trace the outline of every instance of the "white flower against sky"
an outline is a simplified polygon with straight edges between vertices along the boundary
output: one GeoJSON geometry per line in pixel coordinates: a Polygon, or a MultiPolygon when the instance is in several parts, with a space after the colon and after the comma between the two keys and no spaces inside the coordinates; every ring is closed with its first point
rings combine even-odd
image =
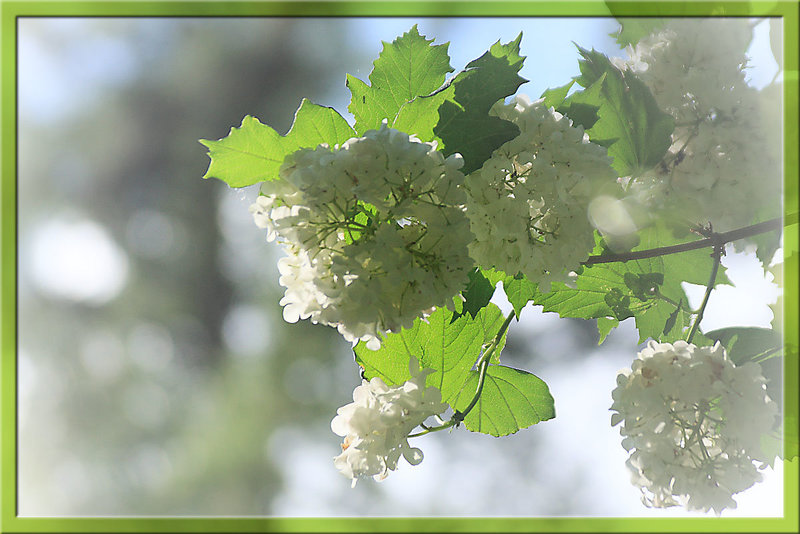
{"type": "Polygon", "coordinates": [[[700,347],[681,341],[670,344],[651,341],[634,362],[631,370],[625,370],[617,376],[617,387],[612,393],[612,425],[621,424],[622,446],[632,453],[626,463],[632,472],[632,482],[641,488],[645,505],[656,507],[683,505],[690,510],[715,511],[718,515],[726,508],[736,508],[733,496],[763,479],[755,463],[765,464],[771,459],[761,450],[760,437],[772,430],[778,406],[768,397],[759,364],[752,362],[737,367],[729,360],[723,347],[718,343],[712,347],[700,347]]]}
{"type": "Polygon", "coordinates": [[[375,377],[369,381],[365,380],[353,392],[354,402],[339,408],[330,426],[337,435],[344,437],[341,454],[334,459],[334,464],[341,473],[352,479],[353,487],[359,478],[373,476],[377,481],[385,478],[390,470],[396,470],[399,458],[403,456],[411,465],[418,465],[423,459],[422,450],[409,446],[408,435],[429,417],[443,413],[448,406],[441,402],[441,392],[433,386],[425,387],[426,376],[434,371],[430,369],[421,370],[416,359],[412,357],[409,366],[413,378],[401,385],[393,387],[387,386],[381,378],[375,377]]]}

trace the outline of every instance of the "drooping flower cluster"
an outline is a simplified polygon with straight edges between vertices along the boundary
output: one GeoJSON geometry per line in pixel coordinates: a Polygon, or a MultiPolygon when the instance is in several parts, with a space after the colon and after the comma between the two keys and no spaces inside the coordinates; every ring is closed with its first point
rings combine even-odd
{"type": "Polygon", "coordinates": [[[729,360],[723,347],[718,343],[712,347],[700,347],[681,341],[670,344],[651,341],[634,362],[631,370],[625,370],[617,376],[617,386],[613,393],[611,425],[621,424],[622,446],[632,453],[626,463],[633,473],[632,482],[641,488],[645,505],[655,507],[683,505],[689,509],[706,511],[713,508],[718,515],[723,509],[737,507],[732,495],[748,488],[761,480],[761,475],[754,463],[768,461],[761,449],[760,438],[772,428],[777,410],[776,404],[768,397],[759,364],[752,362],[737,367],[729,360]]]}
{"type": "Polygon", "coordinates": [[[286,289],[283,299],[284,317],[289,323],[308,318],[313,322],[334,326],[349,341],[365,340],[373,350],[380,346],[379,335],[406,327],[433,307],[449,305],[466,282],[473,264],[466,247],[472,239],[463,206],[465,199],[460,154],[444,158],[433,143],[423,143],[413,137],[384,125],[378,130],[369,130],[363,137],[351,139],[332,149],[325,144],[312,149],[301,149],[287,157],[280,170],[280,179],[262,184],[261,195],[250,208],[257,225],[268,229],[268,238],[283,241],[287,256],[279,261],[280,282],[286,289]]]}
{"type": "Polygon", "coordinates": [[[759,214],[764,218],[780,215],[780,176],[779,171],[780,137],[779,94],[771,90],[758,91],[745,82],[746,52],[752,36],[752,29],[746,19],[673,19],[661,30],[643,40],[630,50],[630,59],[620,65],[632,69],[648,86],[660,107],[673,117],[676,125],[669,151],[659,166],[648,174],[633,180],[631,190],[650,206],[660,208],[695,223],[711,222],[716,231],[725,231],[750,224],[759,214]],[[756,211],[765,205],[767,209],[764,214],[756,211]]]}
{"type": "Polygon", "coordinates": [[[547,292],[550,281],[568,281],[569,275],[589,254],[593,247],[593,228],[587,216],[587,206],[602,184],[616,180],[606,149],[590,142],[581,127],[573,127],[571,121],[559,113],[545,107],[541,100],[532,102],[521,94],[509,104],[497,102],[490,113],[517,125],[521,133],[497,149],[481,168],[470,175],[466,184],[468,192],[467,210],[475,240],[470,246],[470,254],[480,266],[497,268],[510,274],[521,272],[547,292]]]}
{"type": "Polygon", "coordinates": [[[334,459],[335,466],[344,475],[352,479],[352,486],[356,485],[358,478],[372,476],[377,480],[384,480],[390,470],[395,470],[401,454],[411,465],[418,465],[423,459],[422,450],[409,446],[408,437],[411,431],[431,416],[443,413],[448,406],[441,402],[441,392],[433,386],[425,387],[426,376],[434,371],[430,369],[420,370],[417,360],[412,357],[409,366],[413,378],[398,386],[389,388],[379,376],[362,382],[353,392],[354,402],[339,408],[331,424],[333,432],[344,438],[341,454],[334,459]]]}

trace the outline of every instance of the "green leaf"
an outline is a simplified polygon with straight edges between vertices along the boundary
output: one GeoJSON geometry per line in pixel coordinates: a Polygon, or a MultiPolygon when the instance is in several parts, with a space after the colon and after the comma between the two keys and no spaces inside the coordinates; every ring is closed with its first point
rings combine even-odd
{"type": "Polygon", "coordinates": [[[666,20],[662,18],[648,18],[644,17],[630,18],[617,18],[621,28],[616,32],[608,35],[615,38],[620,47],[624,48],[629,45],[635,45],[643,38],[649,35],[662,27],[666,24],[666,20]]]}
{"type": "Polygon", "coordinates": [[[569,91],[576,81],[574,79],[564,85],[559,87],[546,89],[539,97],[544,99],[544,103],[546,107],[550,107],[557,108],[565,99],[569,91]]]}
{"type": "MultiPolygon", "coordinates": [[[[534,304],[543,306],[545,312],[557,312],[560,316],[590,319],[608,319],[599,325],[602,338],[615,326],[614,322],[634,316],[640,343],[650,338],[663,342],[671,342],[683,338],[692,319],[692,314],[683,303],[688,302],[682,285],[684,281],[697,284],[707,283],[713,262],[708,250],[701,249],[676,254],[622,262],[603,263],[584,267],[576,280],[576,289],[560,283],[553,284],[549,293],[541,293],[537,289],[533,298],[534,304]]],[[[639,232],[640,242],[635,251],[670,245],[676,240],[665,226],[657,225],[639,232]]],[[[720,267],[716,283],[730,283],[724,272],[724,267],[720,267]]],[[[595,252],[600,250],[599,235],[595,252]]]]}
{"type": "MultiPolygon", "coordinates": [[[[595,83],[589,88],[583,91],[575,92],[562,102],[555,110],[559,112],[571,119],[574,126],[582,126],[586,132],[592,128],[599,119],[598,113],[602,99],[602,83],[595,83]]],[[[607,147],[617,139],[602,140],[593,139],[593,142],[607,147]]]]}
{"type": "Polygon", "coordinates": [[[519,319],[521,311],[533,297],[536,291],[537,286],[523,275],[507,276],[503,281],[503,288],[509,301],[512,305],[517,318],[519,319]]]}
{"type": "MultiPolygon", "coordinates": [[[[635,269],[641,273],[663,273],[663,283],[658,286],[659,296],[681,304],[688,302],[683,286],[683,282],[706,285],[713,265],[713,260],[710,255],[711,248],[690,251],[642,260],[637,260],[635,269]]],[[[691,323],[692,315],[687,308],[682,306],[675,319],[670,319],[675,306],[663,300],[657,300],[652,312],[636,316],[636,324],[642,342],[647,336],[665,342],[671,342],[684,337],[684,329],[691,323]],[[674,325],[668,332],[663,332],[669,321],[674,325]]],[[[644,250],[674,244],[676,240],[671,230],[665,226],[656,225],[639,232],[640,244],[633,250],[644,250]]],[[[715,285],[731,283],[726,275],[724,266],[719,267],[715,285]]],[[[638,290],[634,296],[641,296],[642,292],[638,290]]],[[[700,337],[694,340],[699,343],[700,337]]]]}
{"type": "Polygon", "coordinates": [[[462,293],[464,299],[462,310],[458,313],[453,315],[452,321],[454,321],[468,312],[474,319],[478,312],[489,303],[494,293],[496,284],[492,284],[483,274],[480,269],[476,268],[469,275],[469,281],[466,289],[462,293]]]}
{"type": "Polygon", "coordinates": [[[614,158],[613,166],[621,176],[637,176],[652,168],[660,162],[670,145],[674,122],[671,116],[661,111],[648,88],[629,69],[623,72],[616,68],[605,55],[594,50],[590,51],[577,47],[583,59],[579,63],[581,75],[575,80],[587,90],[574,93],[568,100],[598,107],[598,120],[586,131],[591,140],[609,147],[609,155],[614,158]]]}
{"type": "Polygon", "coordinates": [[[439,119],[438,109],[446,100],[454,98],[454,86],[450,84],[444,88],[429,95],[418,96],[400,109],[392,126],[400,131],[412,133],[423,142],[430,142],[435,141],[441,145],[443,141],[435,135],[434,129],[439,119]]]}
{"type": "Polygon", "coordinates": [[[756,255],[765,271],[766,271],[776,252],[781,246],[781,237],[783,233],[781,230],[777,230],[758,234],[749,238],[750,242],[756,245],[756,255]]]}
{"type": "Polygon", "coordinates": [[[774,468],[774,458],[780,458],[786,461],[790,461],[795,460],[798,456],[798,439],[796,433],[788,428],[797,428],[797,420],[796,416],[786,414],[786,420],[780,423],[773,431],[761,436],[761,447],[766,456],[768,465],[774,468]]]}
{"type": "Polygon", "coordinates": [[[434,132],[444,143],[447,148],[443,151],[448,156],[454,153],[461,153],[464,159],[463,174],[469,174],[478,169],[490,158],[493,151],[519,134],[519,128],[512,123],[499,118],[463,112],[462,108],[446,100],[439,109],[440,119],[437,126],[444,125],[442,129],[434,128],[434,132]]]}
{"type": "Polygon", "coordinates": [[[480,269],[485,278],[496,288],[497,283],[507,278],[508,276],[505,272],[495,269],[480,269]]]}
{"type": "MultiPolygon", "coordinates": [[[[519,430],[555,417],[554,400],[545,382],[531,373],[505,366],[490,365],[487,370],[481,395],[477,403],[463,421],[467,429],[499,437],[517,432],[519,430]]],[[[469,377],[453,398],[451,405],[455,410],[464,410],[472,399],[477,388],[479,372],[470,370],[469,377]]]]}
{"type": "Polygon", "coordinates": [[[439,120],[433,132],[443,142],[445,155],[461,153],[464,158],[463,173],[468,174],[477,169],[489,158],[494,150],[519,134],[519,129],[512,123],[487,114],[494,103],[514,93],[526,80],[518,75],[524,60],[519,54],[520,34],[515,40],[504,45],[497,42],[485,54],[469,63],[466,69],[457,76],[453,83],[454,90],[452,99],[446,99],[439,108],[439,120]]]}
{"type": "MultiPolygon", "coordinates": [[[[773,314],[773,318],[771,322],[773,329],[781,331],[785,329],[785,315],[788,310],[790,318],[792,315],[792,303],[793,299],[789,299],[788,302],[784,303],[784,297],[787,292],[786,281],[786,273],[797,273],[800,265],[800,255],[796,252],[789,252],[797,249],[797,245],[790,244],[790,240],[796,240],[796,229],[790,229],[785,233],[784,242],[784,255],[783,262],[776,264],[768,270],[774,277],[774,283],[784,289],[777,298],[775,303],[769,306],[773,314]]],[[[791,277],[789,281],[791,284],[791,277]]]]}
{"type": "MultiPolygon", "coordinates": [[[[678,301],[678,305],[675,310],[675,311],[670,314],[665,324],[662,334],[663,336],[667,336],[675,327],[678,318],[681,313],[682,309],[682,303],[683,303],[682,299],[678,301]]],[[[697,335],[697,333],[694,334],[697,335]]]]}
{"type": "Polygon", "coordinates": [[[245,187],[259,182],[277,180],[279,170],[286,156],[301,148],[310,148],[326,142],[330,146],[342,143],[356,134],[344,119],[334,108],[319,106],[304,98],[295,115],[293,123],[286,135],[282,136],[269,126],[263,124],[255,117],[245,116],[239,128],[232,128],[228,136],[219,140],[200,140],[200,143],[209,148],[210,164],[204,178],[218,178],[232,187],[245,187]]]}
{"type": "Polygon", "coordinates": [[[781,456],[782,442],[780,438],[782,425],[780,425],[777,431],[768,433],[761,436],[760,443],[761,448],[765,456],[766,463],[772,468],[774,468],[774,460],[781,456]]]}
{"type": "MultiPolygon", "coordinates": [[[[434,369],[427,379],[427,385],[441,389],[443,401],[449,403],[452,396],[458,393],[481,353],[482,347],[493,339],[506,318],[496,305],[490,303],[479,311],[474,319],[465,315],[451,322],[452,311],[440,307],[424,321],[416,319],[411,329],[404,329],[398,333],[385,335],[380,350],[370,351],[362,341],[355,346],[356,361],[363,369],[365,378],[380,377],[389,385],[399,385],[411,378],[408,367],[410,356],[415,356],[423,367],[434,369]]],[[[491,360],[495,363],[499,362],[499,355],[505,344],[506,334],[504,334],[491,360]]]]}
{"type": "MultiPolygon", "coordinates": [[[[378,128],[383,119],[387,119],[390,127],[399,127],[395,123],[399,112],[404,106],[420,95],[427,95],[441,86],[447,73],[454,71],[449,62],[448,44],[432,45],[433,39],[429,40],[419,34],[416,24],[410,30],[390,43],[384,42],[382,51],[373,64],[374,68],[369,76],[370,85],[348,74],[347,83],[352,95],[348,109],[356,119],[355,129],[361,134],[370,129],[378,128]]],[[[412,121],[418,117],[408,116],[404,118],[404,130],[408,133],[418,133],[407,126],[412,121]]],[[[431,109],[422,111],[431,114],[431,109]]]]}
{"type": "Polygon", "coordinates": [[[614,318],[603,317],[599,317],[597,320],[597,326],[599,334],[599,338],[598,345],[602,344],[612,329],[616,328],[619,324],[618,320],[614,318]]]}
{"type": "Polygon", "coordinates": [[[626,272],[623,276],[623,281],[628,288],[637,299],[644,301],[658,293],[660,287],[664,282],[664,276],[661,272],[649,273],[640,273],[626,272]]]}
{"type": "MultiPolygon", "coordinates": [[[[604,300],[611,310],[613,315],[616,320],[620,321],[634,316],[634,313],[630,310],[631,300],[631,296],[624,294],[618,287],[611,287],[604,296],[604,300]]],[[[626,275],[631,273],[622,273],[626,275]]]]}
{"type": "Polygon", "coordinates": [[[531,301],[536,293],[537,285],[531,281],[521,273],[513,276],[509,275],[502,271],[493,269],[482,270],[482,272],[489,282],[494,286],[501,281],[503,282],[503,290],[512,306],[519,321],[521,310],[531,301]]]}
{"type": "Polygon", "coordinates": [[[704,334],[707,338],[720,342],[725,347],[729,357],[734,364],[741,365],[749,361],[763,361],[767,359],[782,356],[783,352],[783,339],[780,333],[771,329],[752,327],[729,327],[715,330],[704,334]]]}
{"type": "Polygon", "coordinates": [[[733,327],[720,329],[705,333],[706,337],[713,341],[719,341],[725,348],[729,358],[736,365],[742,365],[750,361],[754,361],[760,364],[764,376],[768,379],[767,386],[767,391],[770,397],[782,408],[782,373],[784,350],[783,337],[780,332],[770,329],[751,327],[733,327]]]}

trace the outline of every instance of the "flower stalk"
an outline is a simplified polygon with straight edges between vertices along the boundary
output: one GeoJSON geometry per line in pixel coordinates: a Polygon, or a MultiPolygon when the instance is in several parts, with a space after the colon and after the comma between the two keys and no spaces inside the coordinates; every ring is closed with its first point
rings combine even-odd
{"type": "Polygon", "coordinates": [[[474,407],[478,401],[482,392],[483,387],[490,360],[499,343],[515,315],[514,310],[508,315],[490,344],[479,359],[478,363],[479,377],[476,392],[468,406],[462,411],[456,411],[451,419],[458,426],[474,407]]]}
{"type": "Polygon", "coordinates": [[[410,435],[408,437],[416,437],[460,425],[479,400],[491,358],[515,315],[514,310],[508,315],[489,345],[479,359],[477,365],[479,374],[478,383],[475,394],[467,407],[463,410],[457,410],[449,420],[441,425],[433,427],[427,427],[423,426],[424,430],[410,435]]]}
{"type": "Polygon", "coordinates": [[[703,318],[706,307],[715,284],[716,279],[721,261],[721,257],[724,252],[724,244],[715,244],[714,249],[712,253],[713,263],[712,269],[703,300],[687,337],[686,342],[691,343],[694,336],[698,329],[699,325],[703,318]]]}

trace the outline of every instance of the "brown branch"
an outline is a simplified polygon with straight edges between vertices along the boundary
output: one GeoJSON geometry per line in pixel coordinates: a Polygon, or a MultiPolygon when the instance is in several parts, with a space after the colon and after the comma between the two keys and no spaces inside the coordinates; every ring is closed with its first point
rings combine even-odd
{"type": "Polygon", "coordinates": [[[786,217],[785,225],[783,218],[777,218],[723,233],[714,233],[710,237],[696,241],[674,245],[624,253],[590,256],[581,265],[590,266],[596,264],[616,262],[625,262],[640,259],[644,259],[678,253],[713,246],[721,246],[729,242],[759,234],[780,229],[784,226],[798,221],[798,213],[786,217]]]}

